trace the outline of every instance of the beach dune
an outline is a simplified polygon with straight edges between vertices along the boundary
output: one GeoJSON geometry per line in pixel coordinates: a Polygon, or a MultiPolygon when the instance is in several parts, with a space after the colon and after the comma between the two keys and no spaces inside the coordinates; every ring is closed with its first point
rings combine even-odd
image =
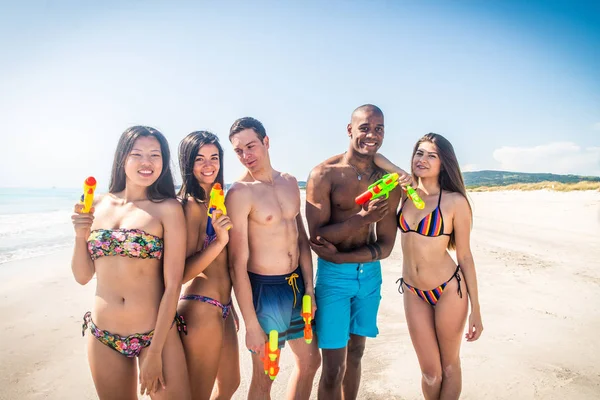
{"type": "MultiPolygon", "coordinates": [[[[600,349],[597,333],[600,329],[600,267],[600,192],[517,192],[470,193],[474,211],[472,247],[478,273],[480,297],[485,330],[480,340],[462,346],[463,399],[595,399],[600,391],[600,367],[596,359],[600,349]]],[[[95,282],[82,287],[75,283],[70,270],[70,250],[51,255],[6,263],[0,266],[0,399],[97,399],[84,351],[86,339],[81,338],[82,315],[91,308],[95,282]]],[[[400,235],[391,256],[383,262],[384,277],[379,322],[380,337],[368,340],[362,367],[363,373],[359,399],[420,399],[420,371],[406,326],[401,295],[397,291],[396,279],[401,276],[400,235]]],[[[287,348],[282,353],[281,371],[274,384],[272,399],[282,399],[292,366],[291,354],[287,348]]],[[[242,383],[234,399],[246,399],[251,370],[249,354],[245,350],[243,325],[239,335],[241,351],[242,383]]],[[[313,395],[316,400],[317,374],[313,395]]]]}

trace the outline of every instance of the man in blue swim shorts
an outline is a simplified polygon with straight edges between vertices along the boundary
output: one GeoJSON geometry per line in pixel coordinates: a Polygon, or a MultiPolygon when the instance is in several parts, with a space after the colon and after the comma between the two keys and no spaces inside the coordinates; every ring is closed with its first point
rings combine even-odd
{"type": "MultiPolygon", "coordinates": [[[[312,247],[319,257],[315,293],[318,306],[315,317],[317,339],[322,352],[323,368],[319,385],[318,399],[356,399],[360,383],[361,361],[367,337],[377,337],[377,315],[381,296],[380,291],[382,280],[380,260],[388,257],[392,250],[396,236],[395,212],[402,192],[398,189],[391,192],[387,200],[382,197],[369,202],[363,208],[355,203],[355,198],[386,173],[374,164],[374,158],[384,139],[384,119],[382,111],[374,105],[364,105],[355,110],[347,127],[350,143],[347,152],[330,158],[317,166],[311,171],[306,190],[306,212],[312,247]]],[[[401,184],[410,183],[410,177],[405,174],[401,177],[401,184]]]]}
{"type": "Polygon", "coordinates": [[[315,374],[321,363],[319,351],[315,341],[308,345],[303,338],[304,320],[300,317],[303,294],[311,296],[314,308],[313,268],[309,242],[300,213],[300,194],[297,181],[293,176],[276,171],[272,168],[269,157],[269,139],[262,124],[255,119],[247,117],[236,120],[230,130],[229,138],[238,157],[246,169],[242,177],[232,185],[227,194],[226,207],[233,226],[229,234],[228,252],[231,277],[238,304],[244,320],[246,329],[246,347],[252,352],[253,370],[248,399],[269,399],[272,381],[264,372],[263,359],[267,335],[272,329],[278,332],[280,349],[287,342],[295,357],[295,367],[288,386],[287,398],[309,399],[315,374]]]}

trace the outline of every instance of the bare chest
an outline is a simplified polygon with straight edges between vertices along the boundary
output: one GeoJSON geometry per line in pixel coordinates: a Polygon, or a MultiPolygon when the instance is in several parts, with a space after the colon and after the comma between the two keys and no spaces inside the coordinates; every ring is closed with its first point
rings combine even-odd
{"type": "Polygon", "coordinates": [[[284,220],[294,220],[300,211],[300,198],[298,194],[298,189],[287,185],[276,185],[272,187],[262,187],[253,193],[253,206],[250,215],[250,219],[254,222],[263,225],[277,224],[284,220]]]}

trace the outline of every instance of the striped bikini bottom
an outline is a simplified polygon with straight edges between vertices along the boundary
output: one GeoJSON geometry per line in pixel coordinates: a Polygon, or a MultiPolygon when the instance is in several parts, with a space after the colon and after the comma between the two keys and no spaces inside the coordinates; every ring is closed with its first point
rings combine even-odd
{"type": "Polygon", "coordinates": [[[439,300],[444,290],[447,285],[452,279],[456,278],[458,285],[458,289],[457,291],[462,299],[461,278],[459,274],[460,266],[458,266],[452,276],[448,280],[437,287],[433,289],[429,290],[422,290],[414,287],[405,282],[403,278],[399,278],[396,283],[400,282],[398,290],[403,295],[403,290],[402,285],[404,285],[411,291],[416,295],[426,302],[432,306],[435,306],[439,300]]]}

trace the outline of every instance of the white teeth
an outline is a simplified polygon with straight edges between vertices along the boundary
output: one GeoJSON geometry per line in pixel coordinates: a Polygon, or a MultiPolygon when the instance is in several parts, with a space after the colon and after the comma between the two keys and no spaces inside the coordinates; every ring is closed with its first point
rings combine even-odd
{"type": "Polygon", "coordinates": [[[214,171],[210,171],[212,172],[202,172],[202,175],[206,176],[210,176],[214,175],[214,171]]]}
{"type": "Polygon", "coordinates": [[[141,170],[137,172],[140,172],[138,173],[145,174],[152,174],[152,171],[150,170],[141,170]]]}

